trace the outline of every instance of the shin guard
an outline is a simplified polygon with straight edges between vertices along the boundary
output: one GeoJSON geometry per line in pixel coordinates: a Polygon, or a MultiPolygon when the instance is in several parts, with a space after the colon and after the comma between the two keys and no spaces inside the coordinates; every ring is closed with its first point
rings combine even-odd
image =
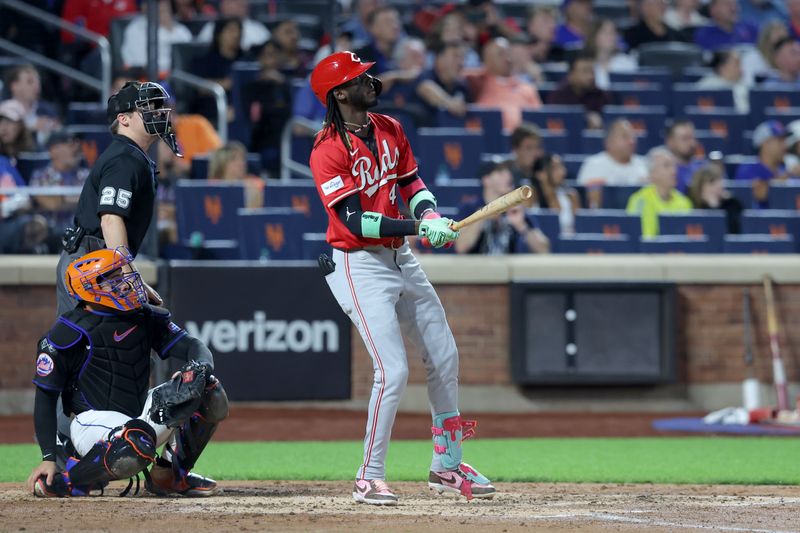
{"type": "Polygon", "coordinates": [[[463,420],[457,411],[440,413],[434,416],[432,428],[434,451],[441,456],[441,462],[443,467],[448,470],[456,470],[462,462],[462,441],[474,435],[477,423],[475,421],[463,420]]]}

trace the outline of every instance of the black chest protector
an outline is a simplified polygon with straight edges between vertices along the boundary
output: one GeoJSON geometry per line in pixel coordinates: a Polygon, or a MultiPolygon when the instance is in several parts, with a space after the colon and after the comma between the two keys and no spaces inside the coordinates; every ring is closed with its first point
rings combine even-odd
{"type": "Polygon", "coordinates": [[[81,337],[73,346],[74,354],[69,383],[64,392],[65,400],[64,411],[77,414],[87,410],[107,410],[116,411],[135,418],[142,413],[149,386],[150,364],[150,352],[153,335],[153,322],[146,313],[137,312],[123,315],[97,314],[78,309],[61,317],[56,328],[50,332],[62,336],[81,337]]]}

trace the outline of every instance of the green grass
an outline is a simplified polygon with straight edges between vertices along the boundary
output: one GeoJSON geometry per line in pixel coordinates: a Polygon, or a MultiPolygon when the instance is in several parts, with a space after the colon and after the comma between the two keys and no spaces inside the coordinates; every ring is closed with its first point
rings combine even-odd
{"type": "MultiPolygon", "coordinates": [[[[726,438],[722,437],[690,438],[654,438],[484,439],[465,443],[465,459],[495,481],[558,482],[740,484],[800,484],[800,441],[794,438],[726,438]]],[[[241,480],[347,480],[353,478],[361,458],[361,442],[305,442],[211,443],[194,469],[216,479],[241,480]]],[[[431,449],[429,441],[397,441],[392,443],[387,461],[387,480],[423,480],[427,474],[431,449]]],[[[38,448],[32,445],[1,445],[0,450],[0,482],[22,482],[38,461],[38,448]]]]}

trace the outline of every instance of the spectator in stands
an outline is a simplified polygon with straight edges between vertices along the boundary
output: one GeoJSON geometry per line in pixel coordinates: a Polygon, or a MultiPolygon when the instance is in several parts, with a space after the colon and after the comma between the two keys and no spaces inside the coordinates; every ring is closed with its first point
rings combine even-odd
{"type": "Polygon", "coordinates": [[[395,49],[400,39],[402,28],[398,11],[395,7],[386,6],[377,8],[370,13],[367,19],[370,38],[369,43],[355,52],[362,61],[375,61],[372,71],[379,76],[384,72],[394,70],[396,66],[393,60],[395,49]]]}
{"type": "Polygon", "coordinates": [[[353,5],[353,14],[341,26],[342,31],[348,32],[352,35],[355,42],[359,44],[366,44],[371,38],[370,34],[367,29],[369,26],[369,19],[372,12],[385,5],[385,0],[354,0],[353,5]]]}
{"type": "Polygon", "coordinates": [[[624,54],[620,48],[620,41],[615,23],[611,19],[603,18],[593,22],[587,39],[585,48],[594,57],[594,80],[597,87],[603,90],[608,90],[610,86],[610,74],[620,72],[634,72],[637,68],[637,61],[632,55],[624,54]]]}
{"type": "Polygon", "coordinates": [[[757,27],[760,27],[769,22],[775,20],[783,22],[787,19],[788,15],[785,4],[786,0],[739,0],[739,6],[741,19],[748,21],[757,27]]]}
{"type": "Polygon", "coordinates": [[[786,4],[789,18],[787,26],[791,36],[796,40],[800,40],[800,0],[786,0],[786,4]]]}
{"type": "MultiPolygon", "coordinates": [[[[478,68],[481,64],[481,60],[476,50],[471,46],[472,42],[471,37],[477,38],[477,35],[469,36],[463,13],[457,10],[448,13],[440,18],[433,26],[430,33],[426,36],[427,48],[430,50],[438,50],[444,44],[461,44],[466,45],[464,49],[465,51],[464,66],[467,68],[478,68]]],[[[428,63],[433,64],[433,59],[431,56],[428,63]]]]}
{"type": "Polygon", "coordinates": [[[427,70],[421,74],[416,83],[416,97],[425,115],[434,121],[439,109],[457,117],[464,117],[466,112],[466,104],[472,100],[463,73],[465,46],[459,43],[453,44],[442,43],[435,51],[436,55],[432,69],[427,70]]]}
{"type": "Polygon", "coordinates": [[[204,0],[173,0],[173,9],[176,20],[182,23],[190,22],[197,18],[215,16],[217,13],[215,8],[204,0]]]}
{"type": "Polygon", "coordinates": [[[643,157],[636,154],[637,141],[635,132],[630,122],[624,119],[617,119],[608,128],[605,140],[605,151],[587,157],[579,170],[577,180],[579,184],[586,186],[588,208],[602,208],[602,186],[607,185],[638,185],[646,182],[648,174],[647,160],[643,157]]]}
{"type": "MultiPolygon", "coordinates": [[[[220,18],[214,24],[214,31],[211,45],[207,52],[195,58],[191,64],[192,73],[206,79],[220,84],[226,90],[229,105],[227,121],[233,120],[232,94],[233,82],[232,71],[234,63],[243,58],[244,54],[240,46],[241,40],[242,24],[239,18],[220,18]]],[[[191,105],[194,111],[212,120],[217,118],[217,110],[215,98],[209,93],[200,93],[195,98],[195,102],[191,105]]]]}
{"type": "Polygon", "coordinates": [[[738,4],[736,0],[710,0],[709,6],[710,24],[697,29],[694,34],[694,43],[707,50],[716,50],[720,48],[741,44],[752,44],[756,42],[758,28],[748,21],[740,21],[738,4]]]}
{"type": "MultiPolygon", "coordinates": [[[[111,20],[127,15],[133,15],[138,12],[136,0],[121,0],[110,2],[99,2],[92,0],[65,0],[61,17],[65,20],[106,37],[110,35],[111,20]]],[[[75,43],[74,34],[63,30],[60,37],[64,43],[75,43]]]]}
{"type": "Polygon", "coordinates": [[[771,21],[764,25],[760,30],[756,47],[747,47],[741,50],[742,58],[742,67],[745,79],[751,87],[757,79],[759,80],[768,76],[773,67],[774,48],[777,43],[789,35],[787,28],[781,21],[771,21]]]}
{"type": "MultiPolygon", "coordinates": [[[[517,206],[504,214],[485,221],[462,228],[460,237],[455,243],[455,252],[462,254],[474,254],[499,255],[529,252],[540,253],[549,253],[550,244],[548,239],[537,226],[534,218],[526,214],[522,206],[517,206]]],[[[512,174],[505,163],[491,162],[482,165],[479,172],[483,190],[481,197],[472,202],[460,205],[458,219],[462,219],[478,210],[482,206],[512,190],[512,174]]]]}
{"type": "Polygon", "coordinates": [[[527,31],[533,42],[531,46],[534,60],[538,63],[553,62],[562,61],[564,52],[562,47],[556,42],[556,34],[558,14],[554,7],[547,5],[537,5],[532,7],[526,25],[527,31]]]}
{"type": "Polygon", "coordinates": [[[0,225],[0,254],[52,254],[57,253],[58,238],[49,226],[46,219],[41,215],[22,212],[3,219],[0,225]]]}
{"type": "Polygon", "coordinates": [[[554,209],[559,212],[559,220],[561,233],[574,233],[575,212],[580,208],[580,199],[576,190],[566,185],[565,181],[567,172],[566,168],[560,156],[556,154],[545,154],[536,160],[533,167],[535,178],[532,183],[535,191],[535,204],[542,208],[554,209]]]}
{"type": "Polygon", "coordinates": [[[511,131],[521,123],[523,108],[539,109],[542,104],[536,87],[511,76],[511,68],[510,45],[507,39],[499,37],[486,42],[482,53],[485,70],[479,73],[474,73],[468,77],[471,89],[476,96],[476,103],[490,107],[496,107],[501,109],[503,117],[503,128],[511,131]]]}
{"type": "Polygon", "coordinates": [[[666,10],[665,0],[639,0],[639,6],[640,18],[639,22],[625,31],[624,38],[630,48],[635,49],[644,44],[655,42],[684,41],[684,36],[676,30],[670,27],[664,22],[664,18],[666,10]]]}
{"type": "Polygon", "coordinates": [[[43,145],[52,131],[61,126],[55,106],[51,103],[41,99],[41,82],[39,74],[35,67],[29,63],[10,68],[6,80],[6,85],[9,89],[11,98],[21,103],[25,111],[25,123],[27,127],[36,137],[38,144],[43,145]]]}
{"type": "Polygon", "coordinates": [[[666,149],[661,147],[652,149],[648,155],[649,177],[650,184],[637,191],[629,198],[626,210],[628,214],[640,215],[641,219],[643,237],[653,237],[659,235],[658,214],[663,213],[683,213],[691,211],[692,203],[688,198],[675,189],[676,181],[676,162],[674,156],[666,149]]]}
{"type": "MultiPolygon", "coordinates": [[[[250,7],[249,0],[221,0],[219,4],[219,16],[222,18],[235,18],[241,21],[242,25],[242,31],[240,47],[243,51],[247,52],[254,46],[260,45],[267,41],[270,37],[270,32],[263,24],[255,20],[250,17],[250,7]]],[[[215,22],[208,22],[197,36],[197,40],[203,42],[210,42],[213,38],[215,22]]]]}
{"type": "Polygon", "coordinates": [[[245,203],[246,207],[254,208],[263,207],[265,182],[259,177],[247,173],[247,151],[244,145],[236,141],[232,141],[212,152],[209,162],[209,171],[208,180],[238,181],[245,184],[245,203]]]}
{"type": "Polygon", "coordinates": [[[716,51],[709,65],[714,71],[696,82],[696,88],[713,90],[722,89],[730,89],[733,94],[735,108],[741,113],[749,113],[749,95],[750,85],[746,80],[743,74],[740,51],[729,49],[716,51]]]}
{"type": "Polygon", "coordinates": [[[34,151],[36,146],[31,133],[25,125],[25,110],[22,104],[14,100],[5,100],[0,105],[0,155],[4,156],[10,159],[12,164],[16,165],[16,157],[22,152],[34,151]]]}
{"type": "Polygon", "coordinates": [[[512,76],[530,84],[538,84],[546,81],[541,68],[536,62],[533,57],[533,44],[535,40],[525,34],[520,34],[510,39],[510,47],[512,66],[512,76]]]}
{"type": "MultiPolygon", "coordinates": [[[[50,163],[45,167],[33,172],[29,184],[33,187],[75,187],[82,186],[89,174],[89,170],[82,158],[80,151],[80,144],[76,138],[64,131],[57,131],[50,136],[47,142],[47,147],[50,157],[50,163]]],[[[73,214],[78,202],[78,195],[70,196],[59,195],[34,197],[36,206],[41,210],[52,213],[51,221],[60,230],[65,229],[67,225],[71,223],[73,214]]]]}
{"type": "Polygon", "coordinates": [[[725,188],[723,177],[719,171],[712,165],[707,165],[698,169],[692,178],[691,185],[688,193],[694,209],[722,209],[726,215],[728,234],[741,234],[741,218],[743,207],[740,201],[729,193],[725,188]]]}
{"type": "Polygon", "coordinates": [[[800,42],[796,41],[792,38],[787,36],[776,43],[774,47],[773,63],[774,68],[769,74],[767,78],[760,86],[764,88],[771,88],[800,89],[800,42]]]}
{"type": "Polygon", "coordinates": [[[566,77],[556,89],[548,95],[547,104],[574,105],[582,105],[586,111],[587,128],[592,129],[599,129],[603,127],[603,123],[601,114],[603,107],[612,103],[612,98],[610,94],[598,88],[595,83],[594,68],[594,57],[591,52],[584,50],[574,55],[571,59],[566,77]]]}
{"type": "Polygon", "coordinates": [[[735,180],[747,180],[751,182],[754,202],[753,208],[768,208],[768,202],[769,182],[775,180],[785,180],[791,176],[784,165],[784,158],[786,154],[786,142],[787,132],[783,124],[776,120],[767,120],[757,126],[753,133],[753,145],[758,152],[758,163],[744,163],[739,166],[735,176],[735,180]]]}
{"type": "Polygon", "coordinates": [[[534,124],[524,122],[513,130],[510,139],[512,154],[513,157],[509,163],[509,168],[512,174],[514,186],[517,187],[524,185],[532,185],[535,179],[534,167],[538,159],[544,155],[544,150],[540,131],[538,127],[534,124]]]}
{"type": "Polygon", "coordinates": [[[565,21],[558,26],[556,32],[555,43],[566,49],[577,49],[583,46],[585,38],[588,34],[593,15],[592,14],[592,0],[562,0],[561,8],[565,21]]]}
{"type": "Polygon", "coordinates": [[[291,117],[292,99],[292,89],[290,81],[280,70],[282,49],[277,42],[270,40],[265,43],[258,52],[258,58],[261,68],[258,77],[243,88],[243,95],[245,107],[248,111],[251,124],[250,150],[261,154],[262,166],[276,178],[280,170],[280,151],[281,135],[286,124],[291,117]]]}
{"type": "Polygon", "coordinates": [[[664,18],[664,22],[670,27],[677,31],[688,30],[693,30],[698,27],[707,25],[710,21],[699,13],[700,0],[674,0],[673,5],[667,8],[664,18]]]}
{"type": "MultiPolygon", "coordinates": [[[[380,77],[383,84],[381,99],[378,110],[388,107],[397,107],[404,108],[409,105],[413,108],[407,109],[412,115],[421,115],[421,109],[418,105],[416,95],[416,81],[420,76],[425,68],[426,56],[427,51],[423,41],[417,38],[404,38],[395,48],[393,59],[394,69],[383,73],[380,77]]],[[[419,117],[415,117],[415,122],[427,122],[419,117]]],[[[386,111],[391,113],[391,109],[386,111]]]]}
{"type": "Polygon", "coordinates": [[[786,139],[785,144],[787,151],[786,155],[784,158],[784,165],[792,176],[800,176],[800,120],[794,120],[786,126],[789,135],[786,139]]]}
{"type": "Polygon", "coordinates": [[[510,39],[519,33],[519,29],[516,22],[513,18],[503,18],[493,0],[467,0],[457,8],[463,13],[466,26],[470,27],[467,31],[476,35],[478,43],[485,43],[488,39],[496,37],[503,37],[510,39]]]}
{"type": "MultiPolygon", "coordinates": [[[[166,77],[171,69],[172,53],[172,44],[188,42],[193,41],[193,35],[187,27],[175,21],[173,14],[170,0],[158,0],[158,18],[159,22],[158,35],[158,69],[160,78],[166,77]]],[[[143,13],[130,22],[125,29],[122,44],[120,51],[123,62],[126,68],[147,66],[147,19],[146,12],[148,3],[144,2],[142,6],[143,13]]]]}
{"type": "Polygon", "coordinates": [[[296,22],[290,19],[285,19],[278,22],[272,29],[272,39],[281,47],[282,55],[282,63],[280,66],[280,70],[290,77],[304,77],[309,73],[308,66],[312,58],[310,54],[299,47],[301,35],[296,22]]]}
{"type": "Polygon", "coordinates": [[[676,180],[676,188],[684,194],[688,191],[693,174],[702,166],[706,164],[705,160],[697,157],[698,145],[696,137],[694,124],[689,119],[679,118],[669,124],[665,134],[665,146],[675,159],[677,171],[676,180]]]}
{"type": "MultiPolygon", "coordinates": [[[[26,184],[16,167],[14,166],[9,158],[5,156],[0,156],[0,188],[24,187],[26,184]]],[[[1,205],[4,196],[0,195],[0,203],[1,205]]]]}

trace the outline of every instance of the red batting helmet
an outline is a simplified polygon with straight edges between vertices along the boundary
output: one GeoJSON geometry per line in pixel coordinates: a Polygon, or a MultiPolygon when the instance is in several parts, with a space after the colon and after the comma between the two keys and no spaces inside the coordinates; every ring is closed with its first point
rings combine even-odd
{"type": "Polygon", "coordinates": [[[328,92],[336,87],[360,76],[373,66],[374,62],[363,63],[354,52],[342,51],[330,55],[321,60],[313,70],[310,79],[312,90],[322,104],[326,105],[328,92]]]}

